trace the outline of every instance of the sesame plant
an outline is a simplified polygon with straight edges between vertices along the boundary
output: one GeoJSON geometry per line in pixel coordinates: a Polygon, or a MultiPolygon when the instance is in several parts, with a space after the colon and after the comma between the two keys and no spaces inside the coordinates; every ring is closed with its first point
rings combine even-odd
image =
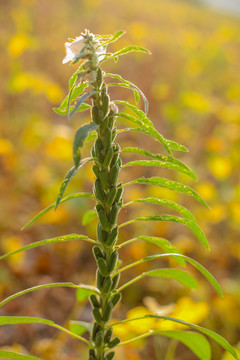
{"type": "MultiPolygon", "coordinates": [[[[102,36],[94,35],[87,31],[75,39],[71,39],[65,43],[66,53],[63,63],[79,64],[69,81],[69,93],[55,112],[61,115],[67,115],[70,120],[83,111],[90,111],[90,121],[79,128],[76,132],[73,144],[73,166],[68,172],[62,184],[56,201],[33,218],[24,228],[30,225],[53,208],[57,209],[63,202],[78,198],[91,198],[95,203],[95,208],[98,219],[95,240],[81,234],[71,234],[32,243],[10,253],[3,255],[2,259],[19,252],[48,244],[73,240],[84,241],[93,246],[93,254],[97,266],[95,286],[85,284],[61,283],[53,283],[36,286],[19,292],[2,301],[1,306],[18,297],[39,289],[55,287],[66,287],[75,288],[81,296],[89,299],[92,307],[92,323],[74,320],[68,329],[47,319],[24,316],[0,316],[0,325],[12,324],[35,323],[43,324],[56,328],[85,343],[89,348],[89,360],[110,360],[115,358],[115,348],[153,335],[177,340],[187,346],[201,360],[211,360],[211,349],[207,338],[213,339],[237,359],[237,355],[232,347],[224,338],[213,331],[182,320],[153,313],[141,317],[112,322],[112,313],[120,302],[125,289],[145,277],[172,279],[190,288],[197,288],[196,280],[190,272],[182,269],[188,263],[200,272],[222,298],[222,291],[216,279],[201,265],[193,259],[184,255],[166,239],[141,233],[136,237],[119,242],[119,234],[124,226],[139,222],[172,222],[186,225],[204,247],[209,248],[207,239],[190,211],[176,202],[156,197],[139,198],[129,202],[124,202],[124,189],[135,184],[150,185],[180,193],[192,197],[202,205],[208,207],[205,201],[190,187],[179,182],[163,177],[142,177],[123,183],[119,183],[119,174],[122,168],[134,166],[150,166],[170,169],[196,179],[195,175],[189,167],[175,157],[174,151],[188,151],[184,146],[161,135],[147,115],[148,103],[142,91],[135,85],[119,75],[102,71],[102,64],[108,60],[118,60],[119,56],[134,51],[149,52],[140,46],[128,46],[114,53],[108,52],[108,46],[124,34],[121,30],[112,35],[102,36]],[[124,341],[114,335],[114,326],[143,320],[149,318],[159,320],[167,320],[172,323],[184,325],[184,330],[164,330],[152,328],[138,336],[124,341]],[[123,223],[118,223],[119,210],[135,204],[149,203],[175,210],[179,215],[148,215],[129,220],[123,223]],[[95,180],[92,193],[80,192],[63,197],[69,183],[82,167],[91,161],[95,180]],[[119,258],[120,250],[135,242],[153,243],[161,251],[126,265],[121,265],[119,258]],[[144,148],[134,146],[121,148],[116,139],[122,132],[132,132],[146,135],[155,142],[157,153],[153,153],[144,148]],[[145,271],[133,279],[129,271],[129,281],[122,283],[120,277],[121,273],[126,272],[144,262],[154,261],[160,264],[156,269],[145,271]],[[137,106],[123,100],[111,100],[108,89],[113,86],[133,90],[137,106]],[[82,159],[81,152],[84,140],[94,139],[90,157],[82,159]],[[127,153],[141,155],[143,159],[122,163],[121,155],[127,153]],[[162,261],[173,257],[179,267],[162,268],[162,261]],[[144,105],[144,111],[137,107],[141,98],[144,105]],[[163,153],[158,153],[158,147],[163,153]]],[[[0,350],[0,357],[16,359],[37,359],[37,357],[0,350]]]]}

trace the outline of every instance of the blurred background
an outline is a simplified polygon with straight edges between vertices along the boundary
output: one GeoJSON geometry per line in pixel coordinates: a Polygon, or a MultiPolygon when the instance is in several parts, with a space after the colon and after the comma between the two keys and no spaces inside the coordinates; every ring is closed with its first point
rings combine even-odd
{"type": "MultiPolygon", "coordinates": [[[[206,281],[198,273],[199,289],[190,291],[175,283],[163,281],[142,281],[124,292],[121,310],[117,309],[113,316],[117,319],[158,310],[209,328],[218,332],[236,347],[240,339],[240,244],[239,240],[240,210],[240,102],[240,17],[240,1],[200,0],[121,0],[67,0],[0,0],[0,41],[2,48],[0,56],[1,81],[0,86],[0,186],[2,190],[0,200],[0,253],[9,252],[31,242],[75,232],[95,237],[96,218],[89,216],[94,205],[90,200],[73,200],[59,207],[56,213],[50,212],[28,230],[20,232],[20,228],[34,215],[49,204],[55,201],[61,181],[72,164],[72,143],[75,129],[89,120],[88,112],[77,116],[70,122],[51,110],[61,102],[67,92],[68,80],[75,68],[61,63],[65,55],[64,44],[68,37],[76,37],[87,28],[93,33],[108,34],[121,29],[126,30],[126,35],[108,49],[114,51],[130,44],[144,46],[152,52],[151,56],[144,54],[129,54],[119,59],[118,63],[105,62],[103,69],[109,72],[116,72],[142,89],[150,103],[149,115],[157,128],[163,135],[188,147],[190,153],[180,153],[175,155],[194,169],[199,182],[159,169],[130,168],[122,172],[123,181],[139,176],[168,175],[193,187],[211,205],[211,210],[206,210],[189,198],[154,188],[130,187],[124,194],[125,202],[140,196],[156,195],[181,202],[191,209],[210,242],[210,253],[201,246],[188,230],[172,224],[140,224],[124,228],[119,236],[124,240],[144,233],[167,238],[187,255],[191,256],[211,271],[221,284],[225,295],[222,301],[206,281]]],[[[35,285],[59,281],[94,284],[95,266],[89,245],[74,241],[67,244],[50,245],[13,256],[0,264],[0,295],[2,299],[15,292],[35,285]]],[[[5,326],[0,329],[0,347],[24,353],[29,352],[46,360],[72,360],[88,358],[85,346],[45,326],[36,325],[5,326]]],[[[24,315],[48,318],[67,326],[69,319],[91,321],[91,310],[86,300],[77,299],[73,290],[65,288],[35,292],[15,300],[1,309],[0,315],[24,315]]],[[[142,360],[165,360],[168,349],[176,346],[171,341],[156,337],[118,349],[116,359],[142,360]]],[[[67,193],[91,190],[94,178],[90,166],[80,171],[70,184],[67,193]]],[[[125,264],[159,250],[140,242],[121,251],[121,259],[125,264]]],[[[165,211],[155,207],[136,205],[121,212],[119,222],[141,215],[158,214],[165,211]]],[[[162,152],[144,136],[119,135],[120,146],[142,146],[155,152],[162,152]]],[[[178,345],[173,360],[192,360],[196,358],[185,346],[178,345]]],[[[212,342],[213,360],[232,360],[216,344],[212,342]]],[[[114,100],[118,97],[134,101],[128,90],[110,94],[114,100]]],[[[138,325],[127,328],[122,336],[133,336],[143,329],[138,325]]],[[[136,275],[152,266],[156,268],[157,263],[136,269],[136,275]]],[[[88,156],[91,145],[90,140],[82,151],[88,156]]],[[[133,272],[125,275],[125,280],[132,278],[133,272]]],[[[177,266],[172,259],[170,265],[177,266]]]]}

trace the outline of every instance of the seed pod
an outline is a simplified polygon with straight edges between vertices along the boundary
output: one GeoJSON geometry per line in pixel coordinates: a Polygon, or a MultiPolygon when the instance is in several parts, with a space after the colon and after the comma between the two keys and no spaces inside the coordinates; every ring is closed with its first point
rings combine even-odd
{"type": "Polygon", "coordinates": [[[118,227],[117,227],[113,228],[113,229],[109,235],[106,241],[106,245],[109,246],[109,247],[114,245],[118,234],[118,227]]]}
{"type": "Polygon", "coordinates": [[[108,353],[104,359],[105,360],[112,360],[114,358],[115,352],[111,351],[113,352],[108,353]]]}
{"type": "Polygon", "coordinates": [[[113,295],[111,299],[112,306],[115,307],[117,305],[121,298],[121,293],[117,293],[113,295]]]}
{"type": "Polygon", "coordinates": [[[115,337],[108,345],[109,348],[112,348],[116,346],[120,343],[120,339],[117,337],[115,337]]]}
{"type": "Polygon", "coordinates": [[[111,147],[112,141],[112,132],[110,128],[108,126],[105,131],[104,145],[104,149],[109,149],[111,147]]]}
{"type": "Polygon", "coordinates": [[[103,149],[103,144],[100,138],[98,138],[95,143],[95,152],[97,157],[101,160],[102,156],[102,153],[101,153],[103,149]]]}
{"type": "Polygon", "coordinates": [[[119,154],[118,153],[114,153],[112,160],[110,164],[110,168],[112,168],[116,163],[119,157],[119,154]]]}
{"type": "Polygon", "coordinates": [[[112,280],[110,276],[106,277],[103,283],[102,288],[102,292],[106,294],[109,292],[112,286],[112,280]]]}
{"type": "MultiPolygon", "coordinates": [[[[97,334],[101,329],[101,326],[95,322],[92,329],[92,337],[93,341],[94,341],[97,334]]],[[[92,353],[91,355],[93,356],[92,353]]]]}
{"type": "Polygon", "coordinates": [[[112,304],[110,301],[105,307],[103,311],[103,320],[104,322],[108,322],[110,318],[112,310],[112,304]]]}
{"type": "Polygon", "coordinates": [[[93,307],[95,308],[95,307],[99,309],[100,308],[100,304],[96,296],[97,295],[92,294],[90,297],[90,300],[93,307]]]}
{"type": "Polygon", "coordinates": [[[100,347],[102,344],[104,336],[103,331],[99,331],[96,336],[95,341],[95,343],[96,347],[100,347]]]}
{"type": "Polygon", "coordinates": [[[113,110],[111,109],[109,112],[108,116],[109,118],[109,128],[112,129],[114,124],[114,119],[115,121],[114,114],[115,114],[113,110]]]}
{"type": "Polygon", "coordinates": [[[97,123],[98,125],[99,123],[99,119],[100,121],[99,117],[98,108],[97,106],[93,106],[92,111],[92,116],[93,122],[97,123]]]}
{"type": "Polygon", "coordinates": [[[112,279],[112,285],[111,290],[113,290],[117,287],[120,276],[119,272],[118,274],[115,275],[112,279]]]}
{"type": "Polygon", "coordinates": [[[111,169],[110,171],[109,178],[109,184],[113,186],[114,185],[116,185],[117,181],[120,168],[117,162],[111,169]]]}
{"type": "Polygon", "coordinates": [[[89,355],[95,357],[95,350],[94,349],[90,349],[89,351],[89,355]]]}
{"type": "Polygon", "coordinates": [[[120,157],[119,156],[118,163],[119,167],[123,166],[122,165],[122,161],[120,157]]]}
{"type": "Polygon", "coordinates": [[[105,170],[101,170],[99,174],[99,177],[103,190],[107,191],[105,190],[107,190],[109,186],[108,182],[108,178],[107,171],[105,170]]]}
{"type": "Polygon", "coordinates": [[[110,273],[114,270],[118,260],[118,253],[116,249],[110,256],[108,263],[108,267],[107,265],[108,269],[109,273],[110,273]]]}
{"type": "Polygon", "coordinates": [[[119,204],[119,200],[121,199],[123,193],[123,189],[120,185],[120,187],[118,187],[117,193],[115,198],[115,202],[119,204]]]}
{"type": "Polygon", "coordinates": [[[105,94],[103,94],[102,97],[102,106],[101,108],[104,114],[105,117],[107,113],[108,113],[109,103],[109,96],[105,94]]]}
{"type": "Polygon", "coordinates": [[[89,360],[96,360],[96,359],[95,355],[94,357],[91,355],[90,354],[89,360]]]}
{"type": "Polygon", "coordinates": [[[102,127],[101,127],[103,131],[104,132],[108,126],[109,122],[109,120],[108,116],[106,117],[105,118],[103,121],[102,127]]]}
{"type": "Polygon", "coordinates": [[[104,343],[106,343],[106,344],[110,342],[113,332],[113,328],[111,326],[106,332],[104,338],[104,343]]]}
{"type": "Polygon", "coordinates": [[[108,236],[108,233],[104,230],[102,228],[100,224],[101,223],[98,223],[97,228],[97,240],[102,243],[106,243],[105,242],[108,236]]]}
{"type": "Polygon", "coordinates": [[[94,246],[93,248],[93,252],[96,262],[98,259],[99,258],[105,258],[105,255],[102,250],[99,246],[94,246]]]}
{"type": "Polygon", "coordinates": [[[112,147],[110,148],[109,149],[105,157],[103,164],[104,167],[108,167],[112,159],[113,155],[113,149],[112,147]]]}
{"type": "Polygon", "coordinates": [[[101,204],[97,204],[96,206],[96,210],[98,214],[100,211],[104,210],[104,208],[101,204]]]}
{"type": "Polygon", "coordinates": [[[94,185],[94,192],[96,197],[100,202],[104,202],[105,200],[105,193],[101,185],[101,183],[99,179],[97,178],[94,185]]]}
{"type": "Polygon", "coordinates": [[[100,177],[99,176],[100,171],[98,166],[97,165],[93,165],[92,169],[96,177],[100,177]]]}
{"type": "Polygon", "coordinates": [[[101,71],[100,67],[98,67],[97,74],[97,78],[96,79],[98,87],[100,87],[102,83],[102,69],[101,71]]]}
{"type": "Polygon", "coordinates": [[[104,94],[106,94],[107,88],[106,90],[106,85],[104,82],[102,85],[101,92],[102,97],[104,94]]]}
{"type": "Polygon", "coordinates": [[[101,274],[99,270],[97,270],[97,285],[98,289],[101,289],[104,281],[104,278],[101,274]]]}
{"type": "Polygon", "coordinates": [[[99,220],[101,225],[103,229],[104,230],[108,231],[109,229],[109,224],[107,216],[105,210],[100,210],[98,213],[99,220]]]}
{"type": "Polygon", "coordinates": [[[110,215],[109,221],[110,225],[114,225],[116,222],[119,210],[118,204],[115,202],[112,208],[110,215]]]}
{"type": "Polygon", "coordinates": [[[117,134],[117,130],[115,127],[112,131],[112,141],[114,141],[117,134]]]}
{"type": "Polygon", "coordinates": [[[96,308],[95,307],[92,311],[92,313],[97,324],[101,325],[102,323],[102,317],[99,310],[96,308]]]}
{"type": "Polygon", "coordinates": [[[106,205],[111,206],[115,198],[117,191],[116,187],[114,185],[114,188],[113,186],[107,195],[106,201],[106,205]]]}
{"type": "Polygon", "coordinates": [[[109,274],[108,269],[106,263],[103,258],[99,257],[97,260],[98,267],[100,272],[103,277],[107,277],[109,274]]]}

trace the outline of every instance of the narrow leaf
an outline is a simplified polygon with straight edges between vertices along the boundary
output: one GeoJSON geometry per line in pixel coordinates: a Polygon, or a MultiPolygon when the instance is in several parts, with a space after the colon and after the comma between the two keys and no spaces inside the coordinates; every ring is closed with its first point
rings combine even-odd
{"type": "Polygon", "coordinates": [[[167,140],[167,142],[170,148],[174,150],[179,151],[188,152],[188,149],[184,146],[176,142],[171,140],[167,140]]]}
{"type": "MultiPolygon", "coordinates": [[[[75,107],[74,106],[70,106],[68,110],[68,108],[62,109],[57,108],[53,108],[54,112],[60,115],[66,115],[73,110],[74,110],[75,107]]],[[[91,105],[83,103],[82,103],[80,107],[78,108],[77,112],[82,112],[87,110],[91,108],[91,105]]]]}
{"type": "Polygon", "coordinates": [[[80,97],[77,102],[74,108],[69,114],[69,119],[71,119],[74,114],[80,107],[82,103],[91,97],[92,97],[92,95],[96,93],[93,89],[92,91],[85,94],[80,97]]]}
{"type": "Polygon", "coordinates": [[[142,273],[142,276],[158,277],[162,278],[166,278],[175,280],[188,287],[196,289],[197,287],[197,283],[194,277],[185,271],[173,268],[163,268],[165,269],[160,269],[152,270],[145,272],[142,273]]]}
{"type": "Polygon", "coordinates": [[[74,73],[71,77],[69,81],[69,92],[75,84],[79,79],[79,74],[81,74],[83,69],[84,69],[84,64],[85,66],[86,61],[82,63],[74,73]]]}
{"type": "Polygon", "coordinates": [[[99,125],[95,124],[94,122],[90,122],[90,123],[84,125],[78,129],[75,135],[75,137],[73,145],[73,158],[75,166],[75,168],[78,168],[81,158],[80,149],[83,145],[84,141],[88,135],[88,133],[89,133],[97,129],[99,125]]]}
{"type": "Polygon", "coordinates": [[[34,356],[28,355],[17,353],[10,351],[0,350],[0,355],[1,359],[7,358],[21,360],[42,360],[39,358],[34,356]]]}
{"type": "Polygon", "coordinates": [[[131,45],[129,46],[128,46],[114,53],[113,54],[112,56],[114,57],[122,55],[133,51],[137,51],[144,52],[150,54],[151,54],[151,52],[143,47],[131,45]]]}
{"type": "Polygon", "coordinates": [[[196,223],[191,220],[172,215],[157,215],[153,216],[148,216],[136,218],[128,221],[119,225],[119,228],[126,226],[126,225],[134,223],[140,221],[147,221],[174,222],[186,225],[193,233],[197,238],[205,247],[209,249],[209,245],[207,239],[205,235],[201,229],[196,223]]]}
{"type": "Polygon", "coordinates": [[[53,327],[66,333],[71,336],[80,340],[89,345],[91,345],[89,341],[82,337],[77,335],[61,326],[54,323],[53,321],[36,317],[20,316],[0,316],[0,325],[4,325],[23,324],[29,324],[33,323],[44,324],[53,327]]]}
{"type": "MultiPolygon", "coordinates": [[[[145,316],[137,318],[122,320],[124,321],[117,322],[113,324],[110,325],[113,326],[139,320],[143,320],[149,318],[153,318],[158,319],[167,320],[187,326],[196,330],[208,336],[218,343],[220,345],[231,354],[234,358],[238,360],[238,357],[234,349],[228,342],[228,341],[221,336],[214,332],[210,330],[194,324],[181,320],[165,316],[157,315],[145,315],[145,316]]],[[[155,333],[155,330],[150,330],[149,334],[147,335],[151,335],[155,333]]]]}
{"type": "Polygon", "coordinates": [[[120,30],[116,32],[115,31],[114,35],[113,35],[106,41],[100,44],[102,45],[99,46],[104,46],[110,43],[117,41],[125,32],[126,31],[120,30]]]}
{"type": "Polygon", "coordinates": [[[93,293],[98,295],[99,294],[99,290],[95,287],[83,284],[81,284],[77,285],[70,282],[61,282],[59,283],[53,283],[40,285],[33,287],[29,288],[19,292],[12,295],[0,302],[0,307],[4,305],[10,301],[20,296],[24,295],[28,293],[47,288],[62,287],[67,287],[72,288],[79,289],[79,291],[88,291],[89,295],[93,293]]]}
{"type": "Polygon", "coordinates": [[[191,196],[200,203],[206,207],[209,208],[208,204],[200,197],[197,192],[190,187],[186,185],[184,185],[178,182],[159,177],[154,177],[148,178],[142,177],[131,181],[123,185],[124,186],[132,184],[142,184],[158,186],[164,188],[175,191],[191,196]]]}
{"type": "Polygon", "coordinates": [[[220,286],[216,279],[215,279],[211,273],[200,264],[196,261],[191,258],[181,254],[175,254],[169,253],[171,254],[159,254],[148,256],[134,263],[132,263],[119,270],[118,272],[121,272],[129,269],[133,267],[146,261],[149,261],[167,257],[169,256],[173,256],[181,258],[192,265],[200,272],[201,272],[204,277],[208,280],[218,293],[219,294],[221,298],[223,298],[223,294],[220,286]]]}
{"type": "Polygon", "coordinates": [[[69,325],[71,331],[76,334],[81,336],[82,335],[87,332],[90,334],[92,330],[92,324],[84,321],[78,321],[70,320],[69,325]]]}
{"type": "MultiPolygon", "coordinates": [[[[52,209],[56,206],[56,202],[53,203],[46,208],[40,212],[32,219],[25,225],[20,229],[23,230],[25,229],[41,217],[52,209]]],[[[62,203],[71,199],[80,198],[90,198],[95,199],[95,197],[93,194],[89,193],[74,193],[76,194],[72,194],[61,199],[62,200],[58,203],[62,203]]]]}
{"type": "Polygon", "coordinates": [[[67,109],[69,103],[70,105],[73,100],[75,100],[79,95],[83,94],[82,93],[88,85],[87,83],[81,83],[74,87],[73,88],[72,92],[70,89],[70,92],[65,98],[57,109],[60,110],[67,109]]]}
{"type": "Polygon", "coordinates": [[[146,156],[151,158],[156,159],[163,162],[170,162],[179,166],[180,166],[185,169],[186,173],[191,177],[196,180],[197,180],[197,178],[193,171],[181,161],[176,159],[171,156],[164,156],[160,154],[155,154],[148,151],[144,149],[133,147],[126,147],[121,150],[121,153],[135,153],[142,154],[146,156]]]}
{"type": "Polygon", "coordinates": [[[164,199],[160,199],[151,197],[147,197],[149,198],[136,199],[128,203],[122,205],[124,206],[121,207],[125,207],[135,203],[151,203],[153,204],[166,206],[171,208],[179,212],[183,217],[188,219],[194,222],[196,222],[196,220],[195,218],[190,211],[181,205],[169,200],[164,199]]]}
{"type": "Polygon", "coordinates": [[[81,240],[89,242],[94,244],[97,242],[96,241],[91,239],[84,235],[72,234],[68,234],[70,235],[61,236],[49,239],[43,240],[37,242],[31,243],[27,245],[15,250],[0,256],[0,260],[4,259],[15,254],[22,252],[26,250],[30,250],[30,249],[44,245],[53,244],[51,243],[65,242],[75,240],[81,240]]]}
{"type": "Polygon", "coordinates": [[[85,225],[86,225],[91,222],[91,221],[97,217],[97,214],[96,209],[94,209],[87,211],[84,215],[82,220],[82,224],[85,225]]]}

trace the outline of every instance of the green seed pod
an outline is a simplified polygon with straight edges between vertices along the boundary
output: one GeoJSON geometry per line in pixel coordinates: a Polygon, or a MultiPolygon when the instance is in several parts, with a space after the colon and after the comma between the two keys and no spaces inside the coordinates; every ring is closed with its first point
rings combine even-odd
{"type": "Polygon", "coordinates": [[[117,133],[117,129],[115,127],[112,131],[112,140],[113,142],[116,137],[117,133]]]}
{"type": "MultiPolygon", "coordinates": [[[[92,329],[92,340],[94,341],[97,334],[101,329],[101,326],[95,322],[92,329]]],[[[92,353],[91,355],[93,356],[92,353]]]]}
{"type": "Polygon", "coordinates": [[[98,67],[97,74],[97,78],[96,79],[98,87],[100,87],[102,83],[102,69],[101,71],[100,67],[98,67]]]}
{"type": "Polygon", "coordinates": [[[104,335],[103,331],[99,331],[96,336],[95,341],[95,343],[96,347],[100,347],[101,346],[103,341],[104,335]]]}
{"type": "Polygon", "coordinates": [[[120,198],[121,199],[123,193],[123,189],[120,185],[120,187],[118,187],[117,193],[115,198],[115,202],[118,203],[119,203],[120,198]]]}
{"type": "Polygon", "coordinates": [[[107,277],[109,274],[108,269],[106,263],[103,258],[99,257],[97,260],[97,264],[100,272],[103,277],[107,277]]]}
{"type": "Polygon", "coordinates": [[[95,357],[95,350],[94,349],[90,349],[89,352],[89,356],[91,356],[95,357]]]}
{"type": "Polygon", "coordinates": [[[118,163],[119,167],[123,166],[122,165],[122,161],[120,157],[119,156],[118,163]]]}
{"type": "Polygon", "coordinates": [[[114,114],[115,114],[113,110],[111,109],[109,112],[108,116],[109,118],[109,128],[112,129],[114,124],[114,114]]]}
{"type": "Polygon", "coordinates": [[[98,259],[99,258],[105,258],[105,255],[101,248],[98,246],[94,246],[93,248],[93,252],[96,262],[98,259]]]}
{"type": "Polygon", "coordinates": [[[101,204],[97,204],[96,206],[96,210],[98,214],[99,212],[104,210],[104,208],[101,204]]]}
{"type": "Polygon", "coordinates": [[[106,332],[104,338],[104,343],[108,344],[110,341],[113,333],[113,329],[111,326],[106,332]]]}
{"type": "Polygon", "coordinates": [[[112,360],[114,358],[115,354],[115,352],[111,351],[113,352],[108,353],[104,359],[105,360],[112,360]]]}
{"type": "Polygon", "coordinates": [[[114,201],[117,191],[116,187],[114,185],[114,188],[113,186],[107,195],[106,201],[106,205],[111,206],[114,201]]]}
{"type": "Polygon", "coordinates": [[[100,210],[98,213],[99,220],[101,225],[103,229],[104,230],[108,231],[109,229],[109,224],[107,216],[105,210],[100,210]]]}
{"type": "Polygon", "coordinates": [[[113,155],[113,149],[112,147],[110,148],[109,149],[105,157],[103,164],[103,166],[107,168],[109,165],[112,159],[113,155]]]}
{"type": "Polygon", "coordinates": [[[91,355],[90,354],[89,360],[96,360],[96,359],[95,355],[94,357],[91,355]]]}
{"type": "Polygon", "coordinates": [[[101,325],[102,323],[102,317],[99,310],[96,308],[95,307],[92,311],[92,313],[97,324],[101,325]]]}
{"type": "Polygon", "coordinates": [[[99,270],[97,270],[97,285],[98,289],[101,289],[104,281],[104,278],[101,274],[99,270]]]}
{"type": "Polygon", "coordinates": [[[112,279],[112,285],[111,290],[113,290],[117,287],[120,276],[119,272],[118,274],[115,275],[112,279]]]}
{"type": "Polygon", "coordinates": [[[114,225],[116,222],[119,210],[118,204],[117,205],[116,201],[112,207],[112,209],[110,215],[109,221],[110,225],[114,225]]]}
{"type": "Polygon", "coordinates": [[[104,149],[109,149],[111,147],[112,141],[112,131],[108,126],[105,131],[104,144],[104,149]]]}
{"type": "Polygon", "coordinates": [[[118,260],[118,253],[116,249],[110,256],[108,263],[107,269],[108,267],[108,272],[110,273],[114,270],[118,260]]]}
{"type": "Polygon", "coordinates": [[[115,347],[120,343],[120,339],[117,337],[115,337],[108,345],[109,348],[111,348],[115,347]]]}
{"type": "Polygon", "coordinates": [[[94,193],[96,197],[100,202],[104,202],[105,200],[105,193],[101,185],[101,183],[99,179],[97,178],[94,185],[94,193]]]}
{"type": "Polygon", "coordinates": [[[102,106],[101,108],[104,114],[105,117],[107,113],[108,113],[109,105],[109,96],[105,94],[103,94],[102,97],[102,106]]]}
{"type": "Polygon", "coordinates": [[[109,178],[109,184],[113,186],[114,185],[116,185],[117,181],[120,168],[117,162],[111,169],[110,171],[109,178]]]}
{"type": "Polygon", "coordinates": [[[106,245],[109,246],[109,247],[114,245],[118,234],[118,227],[117,227],[113,228],[113,229],[109,235],[106,241],[106,245]]]}
{"type": "Polygon", "coordinates": [[[102,292],[106,294],[109,292],[112,286],[112,281],[110,276],[106,277],[103,283],[102,288],[102,292]]]}
{"type": "Polygon", "coordinates": [[[98,166],[97,165],[93,165],[92,169],[96,177],[100,177],[99,176],[100,171],[98,166]]]}
{"type": "Polygon", "coordinates": [[[106,170],[101,170],[99,174],[99,177],[103,190],[107,191],[105,190],[107,190],[109,186],[108,181],[108,175],[106,170]]]}
{"type": "Polygon", "coordinates": [[[102,243],[106,243],[105,242],[108,236],[108,233],[104,230],[102,228],[100,224],[101,223],[98,223],[97,228],[97,240],[102,243]]]}
{"type": "Polygon", "coordinates": [[[98,138],[95,143],[95,153],[97,157],[98,157],[101,161],[102,157],[103,144],[100,138],[98,138]]]}
{"type": "Polygon", "coordinates": [[[90,297],[91,305],[92,303],[93,308],[95,308],[95,307],[99,309],[100,308],[100,304],[96,296],[97,295],[92,294],[90,297]]]}
{"type": "Polygon", "coordinates": [[[102,85],[101,92],[102,97],[104,94],[106,94],[107,88],[106,90],[106,85],[104,82],[102,85]]]}
{"type": "Polygon", "coordinates": [[[105,307],[103,311],[103,320],[104,322],[108,322],[110,318],[112,310],[112,304],[110,301],[105,307]]]}
{"type": "Polygon", "coordinates": [[[99,119],[100,121],[99,117],[98,108],[97,106],[93,106],[92,111],[92,118],[93,122],[97,123],[98,125],[99,123],[99,119]]]}
{"type": "Polygon", "coordinates": [[[110,164],[110,168],[112,168],[116,163],[119,157],[119,154],[118,153],[114,153],[112,160],[110,164]]]}
{"type": "Polygon", "coordinates": [[[107,115],[107,118],[106,116],[103,122],[102,127],[103,133],[105,129],[106,131],[106,127],[107,128],[109,123],[109,119],[107,115]]]}
{"type": "Polygon", "coordinates": [[[121,293],[117,293],[113,295],[111,299],[112,306],[115,307],[121,299],[121,293]]]}

